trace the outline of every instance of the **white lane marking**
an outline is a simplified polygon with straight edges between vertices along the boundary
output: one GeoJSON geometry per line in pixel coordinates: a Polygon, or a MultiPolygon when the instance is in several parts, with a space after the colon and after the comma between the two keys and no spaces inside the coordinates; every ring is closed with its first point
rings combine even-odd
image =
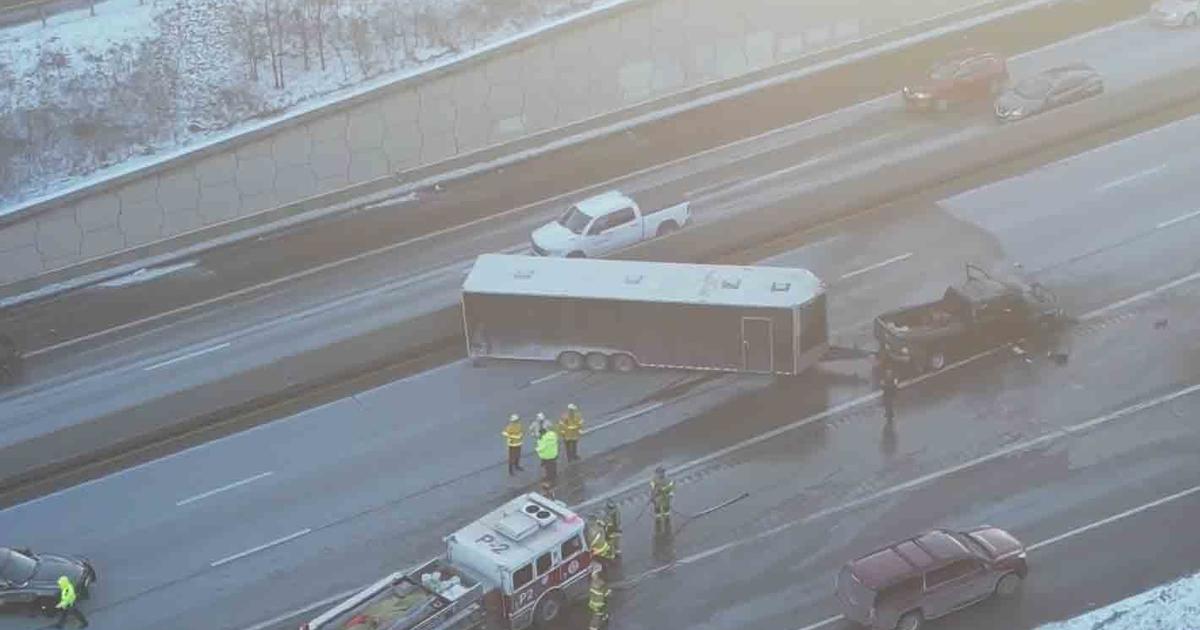
{"type": "Polygon", "coordinates": [[[836,615],[815,623],[813,623],[796,630],[815,630],[831,624],[839,622],[846,618],[842,615],[836,615]]]}
{"type": "Polygon", "coordinates": [[[532,380],[527,383],[527,386],[535,385],[550,381],[566,375],[569,373],[565,371],[561,370],[545,376],[532,380]]]}
{"type": "Polygon", "coordinates": [[[581,433],[584,435],[598,431],[608,427],[640,416],[663,407],[666,403],[660,401],[628,413],[598,425],[586,429],[581,433]]]}
{"type": "Polygon", "coordinates": [[[213,496],[222,492],[228,491],[264,478],[273,475],[273,471],[267,471],[254,476],[243,479],[209,491],[178,501],[175,505],[178,507],[213,496]]]}
{"type": "Polygon", "coordinates": [[[1097,190],[1102,192],[1119,187],[1150,175],[1152,175],[1166,169],[1167,165],[1163,164],[1156,167],[1149,168],[1109,182],[1100,186],[1097,190]]]}
{"type": "Polygon", "coordinates": [[[1026,550],[1031,551],[1054,544],[1075,536],[1129,517],[1188,496],[1200,492],[1200,484],[1185,490],[1175,493],[1086,525],[1074,529],[1064,533],[1028,546],[1026,550]]]}
{"type": "Polygon", "coordinates": [[[105,288],[120,288],[147,282],[157,279],[163,276],[194,267],[198,263],[195,261],[188,261],[180,263],[161,267],[145,267],[128,274],[114,278],[96,285],[105,288]]]}
{"type": "MultiPolygon", "coordinates": [[[[1124,519],[1200,492],[1200,484],[1187,489],[1155,500],[1094,522],[1027,546],[1026,551],[1031,552],[1124,519]]],[[[796,630],[814,630],[845,619],[843,615],[837,615],[803,627],[796,630]]]]}
{"type": "Polygon", "coordinates": [[[231,342],[226,342],[198,350],[167,360],[145,367],[143,371],[152,371],[207,354],[227,348],[231,346],[231,342]]]}
{"type": "Polygon", "coordinates": [[[1200,279],[1200,272],[1196,272],[1134,295],[1130,297],[1096,309],[1080,316],[1079,320],[1089,320],[1119,309],[1134,303],[1153,297],[1187,283],[1200,279]]]}
{"type": "Polygon", "coordinates": [[[1163,229],[1171,226],[1200,216],[1200,210],[1191,212],[1160,223],[1156,225],[1156,229],[1163,229]]]}
{"type": "Polygon", "coordinates": [[[269,542],[210,563],[210,567],[214,568],[237,560],[259,552],[288,542],[303,536],[311,532],[311,528],[306,528],[269,542]]]}
{"type": "MultiPolygon", "coordinates": [[[[732,541],[680,559],[674,564],[690,564],[732,549],[765,539],[797,526],[807,524],[822,518],[855,509],[889,496],[910,490],[992,461],[1031,449],[1074,434],[1180,398],[1200,390],[1200,384],[1196,384],[1165,395],[1135,404],[1081,423],[1053,431],[1037,438],[1014,444],[956,465],[915,478],[843,504],[823,509],[798,519],[786,522],[748,537],[732,541]]],[[[675,565],[666,565],[647,573],[658,572],[675,565]]]]}
{"type": "Polygon", "coordinates": [[[852,271],[842,275],[840,279],[844,280],[882,268],[889,265],[909,259],[914,255],[911,251],[868,266],[863,268],[852,271]]]}

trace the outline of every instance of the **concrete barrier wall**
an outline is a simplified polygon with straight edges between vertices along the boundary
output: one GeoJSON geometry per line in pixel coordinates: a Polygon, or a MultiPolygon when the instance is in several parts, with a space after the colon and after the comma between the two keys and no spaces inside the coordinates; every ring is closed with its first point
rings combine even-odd
{"type": "MultiPolygon", "coordinates": [[[[849,173],[788,196],[785,203],[771,203],[622,251],[621,258],[675,261],[707,261],[796,229],[812,226],[854,210],[863,209],[959,177],[1200,99],[1200,65],[1180,72],[1151,79],[1122,90],[1018,123],[1020,129],[1003,129],[955,141],[878,165],[863,173],[849,173]]],[[[430,304],[430,312],[419,317],[386,322],[369,334],[345,339],[181,393],[15,445],[0,450],[0,492],[22,482],[195,427],[243,408],[252,408],[283,399],[307,388],[435,347],[462,343],[462,316],[459,304],[430,304]],[[189,417],[170,416],[165,409],[210,408],[205,414],[189,417]],[[218,391],[224,408],[210,409],[218,391]]]]}
{"type": "Polygon", "coordinates": [[[66,201],[42,203],[28,218],[0,229],[0,283],[9,283],[125,249],[140,246],[309,197],[542,132],[659,97],[746,73],[983,2],[979,0],[745,0],[648,0],[511,47],[503,52],[409,81],[351,105],[326,110],[197,157],[182,159],[114,185],[96,185],[66,201]]]}

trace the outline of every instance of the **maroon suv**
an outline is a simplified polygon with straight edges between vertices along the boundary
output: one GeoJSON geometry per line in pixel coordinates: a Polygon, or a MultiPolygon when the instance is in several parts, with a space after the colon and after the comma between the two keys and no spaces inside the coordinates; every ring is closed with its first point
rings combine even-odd
{"type": "Polygon", "coordinates": [[[921,81],[903,88],[902,96],[909,109],[946,111],[952,104],[993,97],[1003,91],[1009,78],[1005,59],[997,54],[968,49],[956,52],[935,63],[921,81]]]}
{"type": "Polygon", "coordinates": [[[847,563],[836,578],[836,592],[848,619],[876,630],[918,630],[927,619],[935,618],[994,595],[1009,596],[1017,592],[1027,572],[1025,547],[1008,532],[994,527],[984,526],[965,532],[935,530],[878,550],[847,563]]]}

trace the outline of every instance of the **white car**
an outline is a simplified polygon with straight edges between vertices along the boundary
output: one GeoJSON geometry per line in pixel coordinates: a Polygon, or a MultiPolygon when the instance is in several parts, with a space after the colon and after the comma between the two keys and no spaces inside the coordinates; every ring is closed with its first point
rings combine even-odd
{"type": "Polygon", "coordinates": [[[1170,27],[1190,27],[1195,26],[1200,15],[1200,0],[1160,0],[1153,4],[1149,14],[1151,20],[1160,25],[1170,27]]]}
{"type": "Polygon", "coordinates": [[[611,191],[588,198],[573,205],[556,220],[541,226],[532,233],[531,240],[534,253],[541,256],[564,257],[600,257],[649,239],[666,235],[683,227],[691,220],[689,201],[646,212],[630,197],[618,191],[611,191]]]}

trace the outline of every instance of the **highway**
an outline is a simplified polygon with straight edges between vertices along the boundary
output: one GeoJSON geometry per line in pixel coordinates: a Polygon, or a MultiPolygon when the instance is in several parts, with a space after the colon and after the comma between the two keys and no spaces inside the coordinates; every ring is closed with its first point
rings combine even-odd
{"type": "MultiPolygon", "coordinates": [[[[669,552],[679,563],[648,576],[616,600],[614,627],[797,628],[835,616],[829,593],[835,568],[855,553],[928,526],[992,522],[1036,543],[1195,485],[1195,385],[1200,379],[1196,318],[1200,192],[1188,183],[1200,160],[1195,142],[1200,118],[1191,118],[990,184],[914,197],[773,243],[746,256],[766,256],[766,264],[806,265],[831,283],[831,322],[844,342],[866,340],[866,324],[879,310],[937,295],[972,260],[1000,270],[1016,264],[1058,293],[1066,309],[1084,318],[1062,343],[1072,350],[1066,367],[999,351],[903,388],[895,433],[884,435],[864,361],[833,364],[795,380],[655,372],[626,375],[560,375],[552,365],[518,364],[473,368],[462,360],[2,511],[0,527],[15,544],[87,554],[101,569],[101,582],[87,606],[96,628],[243,628],[285,614],[272,628],[296,627],[298,617],[285,615],[438,552],[442,534],[535,482],[532,473],[512,480],[503,474],[499,429],[508,411],[557,413],[570,400],[579,403],[594,430],[583,440],[584,463],[566,469],[563,499],[590,504],[614,491],[627,513],[627,577],[633,581],[659,564],[634,518],[647,472],[661,462],[680,477],[678,510],[692,514],[747,491],[749,499],[688,525],[669,552]]],[[[1035,553],[1027,600],[1014,609],[988,605],[970,613],[980,627],[1004,627],[1077,613],[1081,602],[1132,593],[1195,567],[1196,547],[1128,535],[1130,531],[1164,531],[1194,504],[1191,495],[1044,547],[1035,553]],[[1085,556],[1080,544],[1119,551],[1085,556]]],[[[24,618],[0,619],[0,628],[30,627],[24,618]]],[[[1144,64],[1128,49],[1112,53],[1144,64]]],[[[990,124],[966,115],[963,126],[990,124]]]]}
{"type": "MultiPolygon", "coordinates": [[[[304,379],[307,372],[321,367],[292,360],[301,353],[317,351],[336,342],[455,302],[458,284],[475,254],[486,251],[523,251],[530,228],[560,212],[566,198],[517,208],[500,219],[486,219],[441,233],[418,237],[288,283],[268,286],[239,300],[220,300],[204,310],[174,314],[150,329],[118,339],[47,350],[33,360],[30,383],[5,392],[0,399],[0,444],[9,445],[104,416],[117,416],[148,424],[163,418],[252,398],[256,392],[304,379]],[[257,368],[287,365],[269,375],[244,375],[257,368]]],[[[699,223],[773,204],[783,204],[805,186],[841,174],[875,168],[959,138],[1021,132],[1019,126],[999,128],[984,111],[967,111],[940,118],[904,115],[892,95],[612,182],[654,205],[658,200],[691,199],[699,223]]],[[[1086,58],[1104,73],[1110,92],[1132,84],[1151,63],[1158,72],[1189,64],[1199,43],[1184,33],[1162,32],[1136,20],[1011,60],[1015,77],[1050,64],[1086,58]]],[[[215,272],[196,261],[166,273],[176,294],[184,294],[215,272]]],[[[868,281],[844,296],[848,315],[836,314],[835,321],[860,322],[872,314],[860,305],[878,299],[868,281]]],[[[610,405],[615,408],[655,390],[659,376],[651,376],[610,405]]],[[[109,285],[117,299],[137,300],[136,294],[120,298],[155,276],[109,285]]],[[[864,251],[857,261],[868,267],[905,251],[875,259],[864,251]]],[[[321,360],[352,362],[355,358],[326,353],[321,360]]],[[[21,455],[35,460],[44,456],[32,451],[21,455]]],[[[888,298],[901,302],[907,294],[888,298]]]]}

